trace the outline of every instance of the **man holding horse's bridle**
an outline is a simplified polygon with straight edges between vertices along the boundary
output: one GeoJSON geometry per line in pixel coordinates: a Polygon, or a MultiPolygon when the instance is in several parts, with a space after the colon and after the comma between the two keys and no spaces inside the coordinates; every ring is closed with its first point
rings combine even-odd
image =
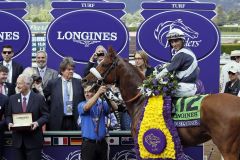
{"type": "Polygon", "coordinates": [[[170,30],[166,37],[171,48],[173,53],[173,56],[171,60],[171,63],[164,68],[161,72],[157,74],[156,78],[159,79],[163,77],[169,72],[174,73],[180,82],[178,84],[179,86],[174,97],[187,97],[195,95],[197,91],[197,84],[196,86],[198,79],[200,70],[198,66],[198,62],[196,57],[194,53],[188,48],[185,47],[185,43],[186,39],[184,32],[179,29],[175,28],[170,30]]]}

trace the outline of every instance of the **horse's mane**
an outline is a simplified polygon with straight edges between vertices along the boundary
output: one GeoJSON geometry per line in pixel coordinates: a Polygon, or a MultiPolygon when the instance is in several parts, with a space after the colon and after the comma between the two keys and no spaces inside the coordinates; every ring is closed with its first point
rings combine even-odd
{"type": "Polygon", "coordinates": [[[145,79],[145,77],[138,68],[128,61],[130,60],[126,58],[122,58],[118,56],[118,58],[123,60],[126,64],[129,64],[127,65],[133,69],[133,73],[138,73],[140,75],[141,79],[145,79]]]}

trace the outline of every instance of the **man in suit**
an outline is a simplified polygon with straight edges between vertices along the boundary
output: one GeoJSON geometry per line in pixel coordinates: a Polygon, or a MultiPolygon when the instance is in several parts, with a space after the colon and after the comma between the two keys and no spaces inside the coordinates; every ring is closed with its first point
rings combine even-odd
{"type": "Polygon", "coordinates": [[[85,100],[83,90],[81,83],[82,82],[78,79],[73,78],[73,74],[75,65],[72,58],[70,57],[65,57],[61,63],[60,64],[60,71],[61,77],[58,78],[54,80],[49,81],[48,85],[47,86],[44,90],[44,96],[45,94],[47,100],[50,96],[50,115],[49,122],[47,126],[47,130],[78,130],[79,128],[77,124],[78,116],[78,112],[77,107],[79,102],[85,100]]]}
{"type": "Polygon", "coordinates": [[[6,45],[4,46],[3,46],[2,50],[2,54],[3,60],[4,61],[0,62],[0,65],[3,65],[7,67],[9,71],[8,74],[7,82],[11,83],[15,85],[16,83],[16,81],[18,77],[23,71],[23,67],[17,63],[13,61],[12,62],[12,58],[14,54],[13,47],[10,45],[6,45]]]}
{"type": "Polygon", "coordinates": [[[29,75],[21,74],[17,80],[17,89],[21,92],[18,94],[16,94],[10,97],[8,107],[6,113],[6,119],[8,126],[9,130],[12,130],[14,125],[13,123],[12,114],[24,113],[24,112],[28,113],[32,113],[32,121],[30,130],[21,131],[13,130],[12,135],[13,147],[15,152],[14,157],[15,160],[41,160],[41,152],[43,145],[43,134],[41,128],[48,120],[49,116],[48,109],[43,96],[32,91],[31,92],[31,87],[33,80],[29,75]]]}
{"type": "Polygon", "coordinates": [[[8,97],[0,93],[0,159],[2,159],[3,153],[3,146],[4,132],[6,128],[6,123],[4,117],[4,113],[7,107],[8,103],[8,97]]]}
{"type": "Polygon", "coordinates": [[[58,72],[55,70],[47,67],[47,54],[46,52],[41,50],[36,53],[36,60],[37,68],[34,69],[37,71],[38,76],[41,76],[42,80],[42,88],[44,89],[47,85],[48,81],[53,80],[51,79],[56,79],[58,76],[58,72]]]}
{"type": "Polygon", "coordinates": [[[2,65],[0,65],[0,93],[7,96],[11,96],[11,95],[15,94],[15,88],[13,84],[6,82],[7,81],[8,73],[8,68],[2,65]]]}

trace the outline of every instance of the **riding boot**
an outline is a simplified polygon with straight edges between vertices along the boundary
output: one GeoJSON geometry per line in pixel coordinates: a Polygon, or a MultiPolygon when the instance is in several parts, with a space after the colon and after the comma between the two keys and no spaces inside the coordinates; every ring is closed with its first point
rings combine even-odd
{"type": "Polygon", "coordinates": [[[175,114],[176,112],[176,106],[177,100],[180,98],[178,97],[171,97],[172,99],[172,114],[175,114]]]}

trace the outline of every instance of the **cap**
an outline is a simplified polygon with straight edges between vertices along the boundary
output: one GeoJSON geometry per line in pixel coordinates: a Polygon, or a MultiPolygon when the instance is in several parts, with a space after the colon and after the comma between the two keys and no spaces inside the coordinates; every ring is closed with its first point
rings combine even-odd
{"type": "Polygon", "coordinates": [[[230,57],[231,56],[232,57],[239,56],[240,58],[240,50],[235,50],[231,51],[230,57]]]}
{"type": "Polygon", "coordinates": [[[231,67],[228,71],[228,72],[237,73],[238,71],[236,67],[232,66],[231,67]]]}

